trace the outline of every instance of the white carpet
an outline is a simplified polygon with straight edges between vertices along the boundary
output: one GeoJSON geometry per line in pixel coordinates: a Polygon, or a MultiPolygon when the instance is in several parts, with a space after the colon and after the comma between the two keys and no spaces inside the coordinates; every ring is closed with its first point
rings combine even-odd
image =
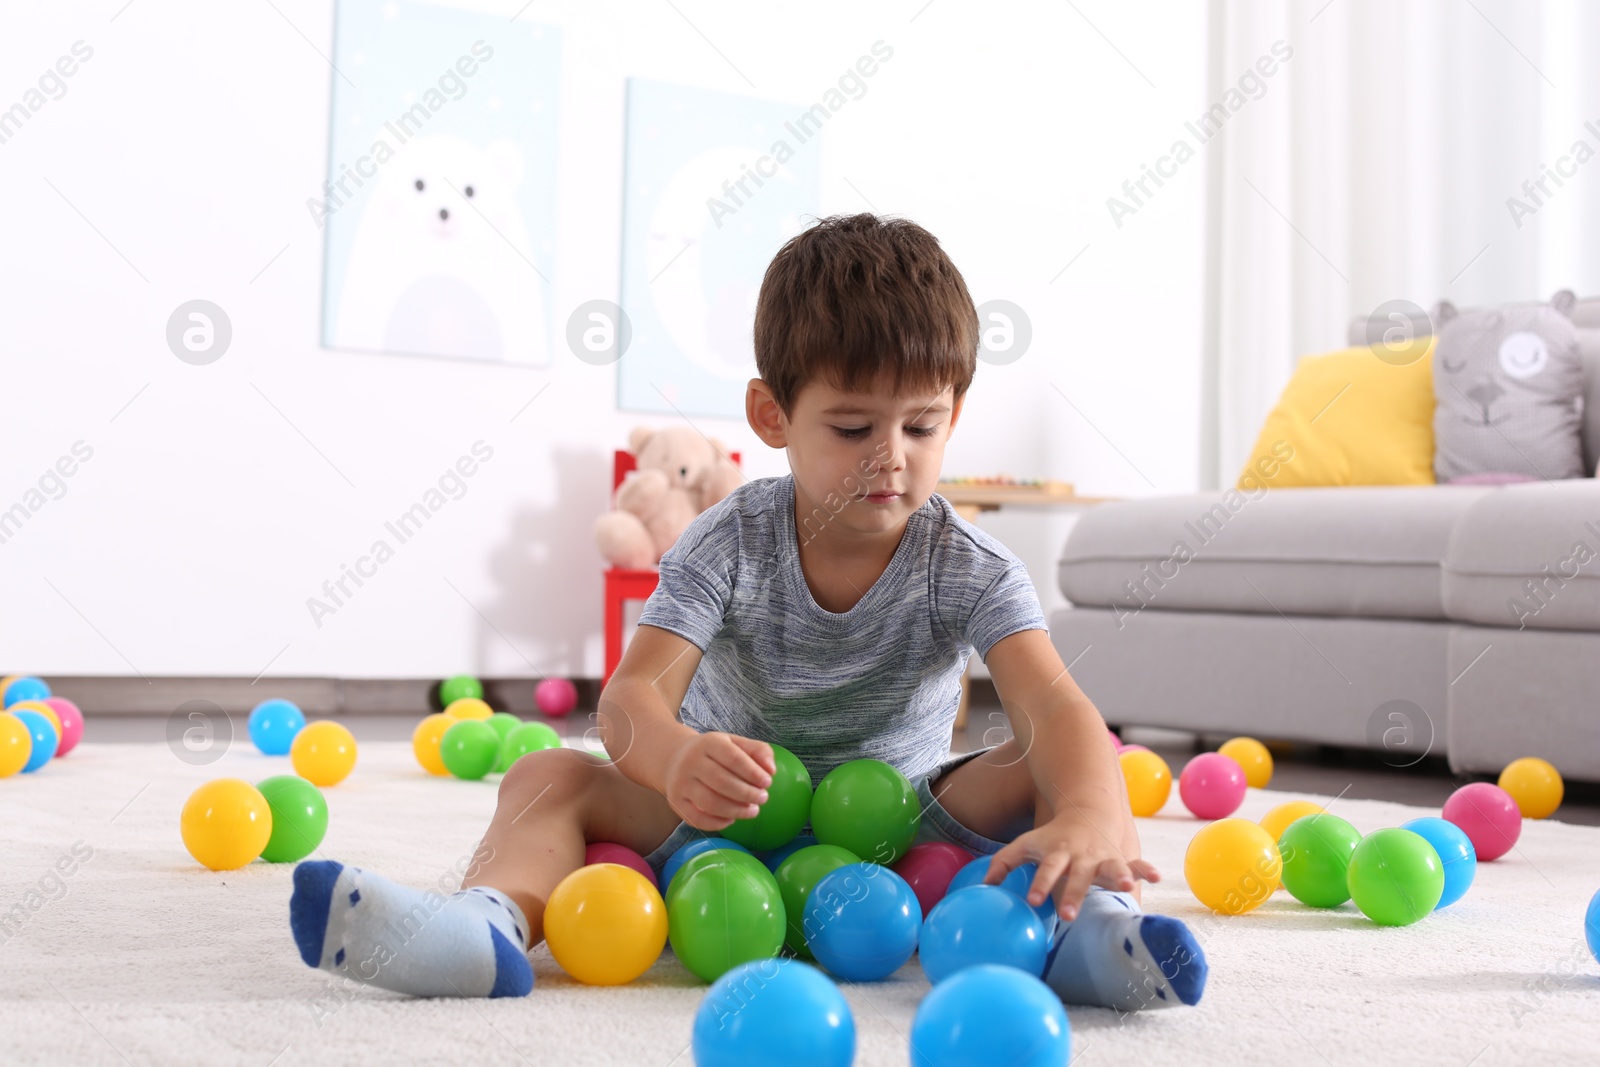
{"type": "MultiPolygon", "coordinates": [[[[199,781],[230,775],[253,781],[289,770],[287,758],[266,758],[241,745],[209,768],[189,768],[162,746],[87,744],[39,773],[0,781],[0,915],[25,902],[31,887],[53,894],[0,950],[0,1063],[296,1065],[418,1061],[499,1064],[688,1065],[688,1035],[704,987],[668,954],[631,987],[585,988],[566,978],[541,946],[535,953],[536,989],[525,1000],[421,1001],[368,989],[342,1002],[334,979],[301,963],[286,925],[291,866],[260,863],[226,875],[203,870],[186,854],[177,831],[181,804],[199,781]],[[80,840],[94,855],[53,889],[49,874],[80,840]]],[[[1415,1064],[1470,1065],[1595,1062],[1600,969],[1583,945],[1581,916],[1600,879],[1600,829],[1527,822],[1518,850],[1480,871],[1463,901],[1406,929],[1377,928],[1348,906],[1330,914],[1303,908],[1283,894],[1246,917],[1213,917],[1182,886],[1182,854],[1198,823],[1182,815],[1175,795],[1166,815],[1140,823],[1145,852],[1168,879],[1146,889],[1145,907],[1190,921],[1206,950],[1212,974],[1201,1006],[1119,1019],[1109,1010],[1071,1008],[1075,1064],[1415,1064]]],[[[427,779],[402,743],[366,744],[353,778],[326,792],[332,815],[322,854],[420,885],[455,875],[457,861],[470,854],[494,807],[495,785],[427,779]]],[[[858,1064],[906,1064],[908,1024],[927,986],[915,959],[887,983],[844,987],[858,1024],[858,1064]]],[[[1332,810],[1367,832],[1426,813],[1391,803],[1340,800],[1332,810]]],[[[1294,794],[1252,792],[1240,814],[1254,818],[1294,794]]]]}

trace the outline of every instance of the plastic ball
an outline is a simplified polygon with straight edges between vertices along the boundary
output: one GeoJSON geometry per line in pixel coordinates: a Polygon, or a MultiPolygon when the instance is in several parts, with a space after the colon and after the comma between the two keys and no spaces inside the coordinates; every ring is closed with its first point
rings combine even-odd
{"type": "Polygon", "coordinates": [[[256,788],[266,802],[271,813],[269,838],[260,855],[267,862],[297,862],[317,849],[326,834],[328,822],[328,808],[322,793],[310,781],[295,775],[278,775],[257,783],[256,788]]]}
{"type": "Polygon", "coordinates": [[[1145,746],[1138,744],[1122,744],[1118,752],[1135,751],[1152,751],[1145,746]]]}
{"type": "Polygon", "coordinates": [[[1522,815],[1516,801],[1504,789],[1489,783],[1472,783],[1456,790],[1446,801],[1441,812],[1443,818],[1461,828],[1472,842],[1479,862],[1489,862],[1501,857],[1514,846],[1520,835],[1522,815]]]}
{"type": "Polygon", "coordinates": [[[1042,980],[1014,967],[984,963],[962,970],[925,994],[914,1015],[909,1039],[912,1067],[985,1067],[994,1063],[1012,1067],[1061,1067],[1071,1061],[1071,1030],[1061,999],[1042,980]]]}
{"type": "Polygon", "coordinates": [[[802,922],[808,947],[819,963],[835,976],[852,981],[875,981],[890,976],[904,964],[916,949],[923,917],[915,895],[903,879],[882,864],[860,862],[842,866],[821,877],[807,899],[802,922]]]}
{"type": "MultiPolygon", "coordinates": [[[[967,887],[984,884],[992,860],[992,856],[984,855],[976,858],[957,872],[948,884],[947,895],[967,887]]],[[[1026,862],[1010,870],[997,885],[1027,902],[1027,896],[1038,873],[1038,865],[1033,862],[1026,862]]],[[[1053,934],[1058,920],[1053,896],[1048,896],[1037,905],[1031,905],[1044,924],[1047,934],[1053,934]]]]}
{"type": "Polygon", "coordinates": [[[800,961],[775,958],[748,962],[734,967],[711,984],[697,1010],[692,1033],[692,1054],[695,1067],[739,1067],[783,1063],[813,1067],[850,1067],[856,1055],[856,1027],[850,1007],[837,985],[814,966],[800,961]]]}
{"type": "MultiPolygon", "coordinates": [[[[523,724],[521,719],[511,713],[497,712],[486,721],[495,731],[503,748],[505,738],[519,726],[523,724]]],[[[494,770],[503,772],[507,767],[501,767],[497,764],[494,770]]]]}
{"type": "Polygon", "coordinates": [[[425,716],[415,728],[412,735],[413,752],[419,764],[429,775],[445,777],[450,775],[443,761],[440,746],[445,732],[453,725],[460,721],[441,712],[425,716]]]}
{"type": "Polygon", "coordinates": [[[29,726],[13,714],[0,711],[0,778],[9,777],[23,770],[31,759],[33,740],[29,726]]]}
{"type": "Polygon", "coordinates": [[[460,720],[486,720],[492,717],[494,713],[493,709],[482,699],[474,697],[463,697],[447,705],[442,713],[460,720]]]}
{"type": "Polygon", "coordinates": [[[1398,828],[1386,828],[1374,832],[1361,841],[1351,858],[1348,873],[1350,895],[1364,915],[1381,925],[1402,926],[1416,922],[1434,910],[1443,896],[1444,874],[1440,857],[1428,841],[1412,831],[1398,828]]]}
{"type": "Polygon", "coordinates": [[[777,956],[785,937],[785,916],[781,893],[773,874],[751,854],[731,848],[697,859],[670,883],[666,900],[670,942],[681,963],[704,981],[713,981],[740,963],[777,956]]]}
{"type": "Polygon", "coordinates": [[[1114,731],[1108,727],[1107,732],[1109,740],[1113,747],[1114,751],[1120,751],[1123,746],[1120,738],[1114,731]]]}
{"type": "Polygon", "coordinates": [[[52,695],[49,687],[42,679],[27,676],[16,678],[6,685],[2,698],[4,707],[8,709],[14,704],[24,701],[43,701],[52,695]]]}
{"type": "Polygon", "coordinates": [[[1185,854],[1184,871],[1188,887],[1198,900],[1214,911],[1232,915],[1242,914],[1254,909],[1269,898],[1280,883],[1282,862],[1278,846],[1259,824],[1241,818],[1224,818],[1202,827],[1191,840],[1185,854]]]}
{"type": "Polygon", "coordinates": [[[543,680],[535,687],[535,704],[542,713],[551,717],[564,717],[577,707],[578,699],[577,690],[573,683],[566,679],[552,678],[543,680]]]}
{"type": "Polygon", "coordinates": [[[23,773],[32,773],[41,768],[53,758],[58,741],[55,729],[45,716],[35,711],[23,709],[7,712],[23,723],[31,740],[30,755],[21,769],[23,773]]]}
{"type": "Polygon", "coordinates": [[[860,862],[859,857],[835,845],[817,844],[797,851],[777,867],[774,872],[783,899],[786,921],[785,943],[792,953],[802,958],[810,958],[814,955],[808,946],[804,926],[805,908],[812,891],[823,877],[841,867],[860,862]]]}
{"type": "Polygon", "coordinates": [[[629,867],[611,862],[580,867],[562,879],[551,893],[544,914],[544,935],[554,960],[572,977],[588,985],[619,985],[632,981],[651,967],[659,957],[668,939],[667,907],[653,883],[629,867]]]}
{"type": "Polygon", "coordinates": [[[1563,799],[1564,785],[1561,775],[1551,763],[1537,757],[1524,757],[1513,761],[1501,772],[1497,785],[1514,798],[1523,818],[1542,819],[1554,813],[1563,799]]]}
{"type": "Polygon", "coordinates": [[[449,726],[440,740],[440,757],[445,766],[455,777],[465,780],[480,780],[493,769],[500,752],[500,740],[498,734],[485,720],[461,719],[449,726]]]}
{"type": "Polygon", "coordinates": [[[946,895],[951,881],[958,872],[973,861],[973,854],[950,842],[925,842],[914,846],[892,867],[914,890],[925,917],[946,895]]]}
{"type": "Polygon", "coordinates": [[[357,747],[354,737],[345,726],[329,720],[318,720],[308,724],[299,731],[290,748],[291,763],[296,773],[319,787],[330,787],[344,780],[354,768],[357,758],[357,747]]]}
{"type": "Polygon", "coordinates": [[[739,844],[720,837],[706,837],[692,840],[675,851],[663,864],[661,882],[669,892],[676,875],[687,862],[704,853],[718,849],[731,849],[748,854],[748,849],[739,844]]]}
{"type": "Polygon", "coordinates": [[[13,704],[6,710],[12,713],[23,711],[31,711],[44,717],[50,724],[58,740],[56,755],[60,755],[60,740],[63,735],[63,724],[55,709],[43,700],[25,700],[13,704]]]}
{"type": "Polygon", "coordinates": [[[758,855],[765,865],[775,873],[782,862],[799,850],[819,843],[814,836],[807,834],[797,836],[780,848],[758,855]]]}
{"type": "Polygon", "coordinates": [[[813,792],[809,773],[799,759],[783,746],[771,744],[776,769],[767,790],[768,798],[754,818],[740,819],[719,831],[722,836],[739,843],[754,851],[765,851],[779,847],[790,841],[806,826],[810,816],[813,792]]]}
{"type": "Polygon", "coordinates": [[[1585,920],[1585,932],[1587,943],[1592,955],[1600,961],[1600,890],[1591,899],[1586,911],[1585,920]]]}
{"type": "Polygon", "coordinates": [[[222,778],[207,782],[193,792],[183,806],[180,819],[181,837],[189,853],[204,866],[215,871],[234,870],[245,866],[261,855],[272,834],[272,816],[267,801],[253,785],[237,778],[222,778]]]}
{"type": "Polygon", "coordinates": [[[656,875],[642,856],[627,846],[609,842],[591,842],[586,845],[584,863],[586,865],[609,863],[625,866],[636,871],[648,880],[653,888],[658,886],[656,875]]]}
{"type": "Polygon", "coordinates": [[[81,711],[73,701],[59,696],[51,696],[43,702],[54,710],[61,724],[61,735],[58,746],[57,757],[64,756],[74,748],[82,738],[84,727],[84,721],[81,711]]]}
{"type": "Polygon", "coordinates": [[[1400,827],[1414,832],[1428,841],[1440,858],[1444,873],[1443,893],[1434,910],[1439,910],[1459,900],[1466,892],[1474,880],[1477,863],[1475,849],[1469,837],[1456,825],[1436,816],[1409,820],[1400,827]]]}
{"type": "Polygon", "coordinates": [[[495,767],[504,772],[519,759],[532,752],[564,747],[561,735],[544,722],[522,723],[510,731],[503,739],[495,767]]]}
{"type": "Polygon", "coordinates": [[[1347,820],[1323,813],[1301,818],[1288,827],[1278,841],[1282,863],[1281,878],[1283,886],[1300,902],[1317,908],[1335,908],[1350,899],[1347,876],[1350,859],[1363,836],[1347,820]]]}
{"type": "Polygon", "coordinates": [[[810,817],[813,833],[821,843],[837,845],[870,862],[891,865],[907,852],[919,830],[921,811],[914,787],[898,769],[883,761],[865,758],[844,762],[829,772],[819,783],[812,800],[810,817]]]}
{"type": "Polygon", "coordinates": [[[1243,769],[1231,758],[1220,753],[1203,753],[1190,760],[1180,775],[1179,784],[1180,798],[1193,815],[1202,819],[1224,819],[1237,811],[1246,794],[1247,783],[1243,769]]]}
{"type": "Polygon", "coordinates": [[[1248,787],[1260,789],[1266,788],[1272,777],[1274,766],[1271,755],[1266,746],[1256,739],[1248,737],[1237,737],[1229,740],[1219,747],[1218,754],[1231,758],[1242,768],[1248,787]]]}
{"type": "Polygon", "coordinates": [[[925,919],[919,937],[919,961],[930,983],[937,984],[967,967],[988,963],[1015,966],[1035,976],[1041,976],[1051,941],[1036,912],[1014,894],[995,886],[969,886],[945,897],[925,919]]]}
{"type": "Polygon", "coordinates": [[[1323,813],[1324,809],[1321,805],[1308,801],[1301,800],[1287,802],[1274,807],[1260,820],[1260,824],[1267,832],[1270,838],[1275,842],[1280,840],[1284,831],[1295,821],[1305,816],[1323,813]]]}
{"type": "Polygon", "coordinates": [[[1169,798],[1172,784],[1172,774],[1165,760],[1147,749],[1125,746],[1118,758],[1127,789],[1132,814],[1138,817],[1150,817],[1160,811],[1169,798]]]}
{"type": "Polygon", "coordinates": [[[248,731],[252,741],[263,754],[277,756],[289,754],[294,738],[306,723],[304,715],[299,707],[290,701],[282,699],[270,699],[260,703],[251,711],[248,721],[248,731]]]}
{"type": "Polygon", "coordinates": [[[451,677],[440,683],[439,696],[441,707],[446,707],[463,698],[482,699],[484,692],[481,682],[471,675],[462,674],[451,677]]]}

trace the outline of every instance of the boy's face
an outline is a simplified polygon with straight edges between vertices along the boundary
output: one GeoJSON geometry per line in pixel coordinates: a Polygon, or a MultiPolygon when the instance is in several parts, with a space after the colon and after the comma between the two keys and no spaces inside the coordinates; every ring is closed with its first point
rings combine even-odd
{"type": "Polygon", "coordinates": [[[752,379],[747,394],[747,413],[751,425],[768,445],[787,449],[803,508],[820,507],[847,529],[867,535],[899,530],[911,514],[929,499],[939,478],[946,445],[960,413],[961,403],[953,400],[953,386],[937,394],[891,397],[885,388],[866,393],[845,393],[821,381],[806,385],[796,399],[792,418],[785,417],[762,380],[752,379]]]}

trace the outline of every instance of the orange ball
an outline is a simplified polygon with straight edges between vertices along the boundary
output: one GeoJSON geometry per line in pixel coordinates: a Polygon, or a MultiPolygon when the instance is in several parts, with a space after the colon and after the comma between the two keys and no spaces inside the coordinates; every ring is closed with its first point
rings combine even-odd
{"type": "Polygon", "coordinates": [[[1248,787],[1262,789],[1269,784],[1274,768],[1273,760],[1266,746],[1256,739],[1247,737],[1235,737],[1224,743],[1218,750],[1220,754],[1234,759],[1244,772],[1248,787]]]}
{"type": "Polygon", "coordinates": [[[461,720],[442,712],[429,715],[420,721],[413,733],[412,739],[413,751],[419,763],[428,774],[435,776],[448,777],[449,772],[443,761],[441,751],[441,742],[444,732],[461,720]]]}
{"type": "Polygon", "coordinates": [[[1169,798],[1173,780],[1170,768],[1160,756],[1148,750],[1124,750],[1118,757],[1128,792],[1131,811],[1136,817],[1150,817],[1160,811],[1169,798]]]}
{"type": "Polygon", "coordinates": [[[578,981],[592,985],[621,985],[644,973],[659,957],[667,941],[669,928],[666,906],[654,885],[637,871],[618,863],[601,863],[581,867],[562,880],[551,893],[543,917],[545,940],[558,964],[578,981]]]}
{"type": "Polygon", "coordinates": [[[354,768],[357,757],[357,747],[354,737],[345,726],[329,720],[319,720],[307,724],[296,735],[290,750],[291,762],[297,774],[320,787],[333,786],[345,779],[354,768]]]}
{"type": "Polygon", "coordinates": [[[180,833],[186,848],[195,859],[212,870],[221,871],[238,869],[252,862],[262,854],[271,836],[272,826],[271,810],[263,795],[250,783],[234,778],[223,778],[207,782],[194,791],[183,806],[180,818],[180,833]]]}
{"type": "Polygon", "coordinates": [[[490,705],[480,699],[472,697],[463,697],[454,701],[444,709],[443,714],[457,720],[485,720],[491,718],[494,713],[490,705]]]}

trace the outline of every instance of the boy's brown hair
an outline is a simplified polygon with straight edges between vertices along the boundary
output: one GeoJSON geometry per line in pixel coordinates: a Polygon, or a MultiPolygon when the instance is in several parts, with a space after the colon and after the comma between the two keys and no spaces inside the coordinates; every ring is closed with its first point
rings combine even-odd
{"type": "Polygon", "coordinates": [[[979,327],[975,308],[962,276],[931,233],[912,221],[865,214],[828,216],[788,241],[777,253],[762,279],[754,320],[754,350],[758,371],[786,416],[792,416],[795,400],[804,385],[819,379],[844,392],[865,392],[885,373],[895,396],[936,392],[953,385],[955,400],[966,393],[975,372],[979,327]]]}

